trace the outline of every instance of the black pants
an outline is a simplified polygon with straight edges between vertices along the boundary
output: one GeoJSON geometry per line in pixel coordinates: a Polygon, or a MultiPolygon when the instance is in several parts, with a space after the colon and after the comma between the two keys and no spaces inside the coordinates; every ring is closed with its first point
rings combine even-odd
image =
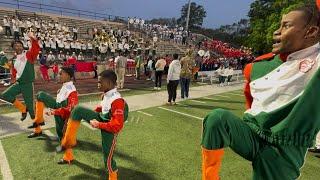
{"type": "Polygon", "coordinates": [[[21,35],[23,37],[25,32],[25,28],[24,27],[20,27],[21,35]]]}
{"type": "Polygon", "coordinates": [[[78,36],[77,38],[77,33],[74,32],[73,36],[73,40],[77,40],[78,36]]]}
{"type": "Polygon", "coordinates": [[[229,75],[227,81],[227,82],[231,82],[232,75],[229,75]]]}
{"type": "Polygon", "coordinates": [[[179,82],[179,80],[172,80],[171,82],[171,79],[167,85],[167,89],[169,98],[168,97],[168,102],[172,102],[171,101],[175,102],[177,94],[177,89],[179,82]]]}
{"type": "Polygon", "coordinates": [[[10,26],[5,26],[5,35],[8,36],[12,36],[12,34],[10,26]]]}
{"type": "Polygon", "coordinates": [[[156,71],[155,76],[156,77],[155,82],[155,87],[161,87],[162,77],[163,71],[156,71]]]}
{"type": "Polygon", "coordinates": [[[14,40],[19,40],[19,32],[15,31],[14,34],[14,40]]]}

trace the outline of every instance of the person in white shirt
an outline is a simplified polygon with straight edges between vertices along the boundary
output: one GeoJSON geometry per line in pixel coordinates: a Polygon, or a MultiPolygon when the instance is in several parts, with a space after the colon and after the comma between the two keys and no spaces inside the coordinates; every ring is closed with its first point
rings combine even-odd
{"type": "Polygon", "coordinates": [[[47,62],[49,62],[49,64],[53,63],[56,59],[56,58],[53,53],[51,50],[47,58],[47,62]]]}
{"type": "Polygon", "coordinates": [[[70,41],[68,41],[68,40],[64,42],[64,46],[65,52],[70,52],[70,50],[71,46],[70,41]]]}
{"type": "Polygon", "coordinates": [[[175,99],[176,101],[177,92],[177,88],[179,83],[181,70],[181,64],[179,60],[179,56],[178,54],[174,54],[173,57],[174,60],[170,63],[168,71],[167,80],[167,86],[168,96],[168,101],[167,105],[172,105],[172,101],[174,106],[175,104],[176,106],[175,99]]]}
{"type": "Polygon", "coordinates": [[[54,38],[50,39],[50,43],[51,51],[55,54],[57,51],[56,40],[57,39],[54,38]]]}
{"type": "Polygon", "coordinates": [[[226,70],[227,81],[227,85],[230,85],[231,79],[233,75],[234,70],[233,70],[232,66],[229,65],[229,66],[226,70]]]}
{"type": "Polygon", "coordinates": [[[36,27],[38,33],[39,31],[40,33],[40,27],[41,29],[40,23],[37,18],[36,18],[34,22],[34,26],[36,27]]]}
{"type": "Polygon", "coordinates": [[[63,51],[59,51],[61,52],[58,54],[57,58],[59,62],[63,62],[66,58],[66,57],[63,53],[63,51]]]}
{"type": "Polygon", "coordinates": [[[77,40],[78,38],[78,29],[75,25],[73,28],[73,40],[77,40]]]}
{"type": "Polygon", "coordinates": [[[71,41],[70,47],[71,45],[71,51],[74,52],[75,52],[76,46],[75,41],[71,41]]]}
{"type": "Polygon", "coordinates": [[[127,58],[125,57],[123,52],[120,52],[119,56],[115,59],[115,72],[117,76],[117,88],[122,89],[124,86],[124,82],[125,72],[127,65],[127,58]]]}
{"type": "Polygon", "coordinates": [[[20,19],[21,20],[18,20],[19,27],[21,35],[22,36],[24,36],[25,32],[25,28],[26,26],[24,21],[20,19]]]}
{"type": "Polygon", "coordinates": [[[29,17],[26,21],[26,25],[28,29],[32,27],[32,24],[30,19],[29,17]]]}
{"type": "Polygon", "coordinates": [[[219,68],[219,69],[216,70],[216,72],[219,78],[219,86],[223,86],[223,85],[225,81],[225,69],[222,63],[219,68]]]}
{"type": "Polygon", "coordinates": [[[77,40],[75,44],[76,54],[79,54],[81,50],[81,43],[77,40]]]}
{"type": "Polygon", "coordinates": [[[82,41],[81,46],[81,50],[84,55],[87,55],[87,46],[84,41],[82,41]]]}
{"type": "Polygon", "coordinates": [[[13,21],[16,22],[12,24],[12,26],[14,33],[14,40],[19,40],[19,26],[18,21],[13,21]]]}
{"type": "Polygon", "coordinates": [[[10,21],[8,17],[9,16],[4,16],[3,23],[3,25],[5,29],[5,36],[12,36],[11,27],[10,29],[11,25],[10,27],[10,21]]]}
{"type": "Polygon", "coordinates": [[[101,55],[101,60],[103,61],[105,59],[107,50],[108,50],[108,45],[107,47],[104,43],[101,43],[100,47],[99,45],[99,51],[101,55]]]}
{"type": "Polygon", "coordinates": [[[63,38],[59,38],[58,40],[57,38],[58,50],[58,51],[62,51],[64,48],[64,43],[62,39],[63,38]]]}
{"type": "Polygon", "coordinates": [[[87,42],[87,55],[91,57],[93,54],[93,46],[90,40],[87,42]]]}
{"type": "Polygon", "coordinates": [[[154,89],[157,90],[161,90],[162,78],[162,77],[166,63],[165,58],[164,60],[164,56],[161,56],[157,61],[155,65],[156,70],[155,75],[156,79],[155,80],[155,85],[154,89]]]}
{"type": "Polygon", "coordinates": [[[77,58],[78,61],[84,61],[85,60],[83,54],[82,56],[82,52],[80,52],[77,58]]]}

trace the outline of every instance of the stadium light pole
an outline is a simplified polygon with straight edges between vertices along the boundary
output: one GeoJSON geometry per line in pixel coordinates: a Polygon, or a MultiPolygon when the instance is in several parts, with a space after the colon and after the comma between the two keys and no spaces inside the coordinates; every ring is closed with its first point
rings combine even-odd
{"type": "Polygon", "coordinates": [[[186,31],[188,32],[189,29],[188,29],[190,17],[190,12],[191,4],[191,0],[189,0],[188,5],[188,9],[186,23],[186,31]]]}

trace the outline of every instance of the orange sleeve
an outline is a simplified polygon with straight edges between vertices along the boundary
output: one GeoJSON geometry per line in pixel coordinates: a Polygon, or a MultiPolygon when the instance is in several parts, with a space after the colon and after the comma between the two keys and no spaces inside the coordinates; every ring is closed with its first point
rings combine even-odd
{"type": "Polygon", "coordinates": [[[100,122],[98,128],[105,131],[116,134],[117,132],[118,134],[123,127],[124,121],[124,113],[125,103],[123,99],[118,99],[114,101],[113,102],[111,106],[111,111],[112,115],[110,121],[106,122],[100,122]]]}
{"type": "Polygon", "coordinates": [[[250,91],[250,85],[251,79],[250,79],[252,67],[252,65],[254,64],[250,63],[245,66],[243,74],[244,74],[245,82],[244,89],[244,93],[246,101],[246,109],[250,109],[252,104],[253,98],[250,91]]]}
{"type": "Polygon", "coordinates": [[[30,50],[27,51],[26,56],[28,61],[32,64],[34,64],[36,60],[40,50],[40,47],[38,43],[38,40],[34,39],[31,39],[32,44],[30,50]]]}
{"type": "Polygon", "coordinates": [[[68,103],[67,107],[61,108],[54,110],[53,114],[56,115],[61,116],[61,118],[65,120],[69,118],[71,111],[78,103],[78,93],[75,91],[71,93],[70,94],[68,98],[68,103]]]}

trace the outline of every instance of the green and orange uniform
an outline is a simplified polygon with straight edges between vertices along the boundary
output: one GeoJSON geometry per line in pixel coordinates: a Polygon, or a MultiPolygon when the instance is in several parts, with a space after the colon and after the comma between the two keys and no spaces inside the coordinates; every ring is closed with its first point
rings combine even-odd
{"type": "Polygon", "coordinates": [[[71,148],[76,145],[76,137],[77,131],[80,125],[80,121],[83,120],[90,122],[91,120],[95,120],[99,121],[99,129],[101,129],[102,145],[104,161],[108,176],[109,180],[113,180],[117,179],[117,171],[118,171],[116,163],[113,158],[113,154],[115,149],[116,143],[116,139],[118,135],[122,129],[124,124],[128,117],[128,106],[125,101],[117,90],[116,88],[105,93],[102,100],[101,104],[95,110],[91,110],[80,106],[76,106],[72,111],[68,124],[66,132],[61,144],[66,150],[64,155],[63,160],[71,162],[74,159],[71,148]]]}
{"type": "Polygon", "coordinates": [[[76,88],[73,83],[74,82],[70,81],[63,84],[62,89],[58,90],[57,97],[56,99],[52,97],[52,96],[45,92],[41,91],[37,94],[36,109],[36,114],[33,127],[35,128],[33,132],[39,134],[43,131],[42,130],[40,126],[44,124],[44,120],[43,116],[45,107],[52,109],[53,109],[52,113],[54,116],[56,127],[56,132],[59,139],[59,141],[61,141],[71,112],[74,107],[78,104],[78,94],[76,88]]]}
{"type": "Polygon", "coordinates": [[[31,118],[34,119],[35,115],[34,113],[33,90],[33,83],[35,79],[34,63],[37,59],[40,49],[37,39],[30,38],[31,42],[31,47],[28,51],[24,51],[16,57],[13,68],[13,73],[14,77],[12,78],[17,81],[6,90],[0,94],[0,98],[4,100],[13,104],[20,112],[25,113],[28,111],[31,118]],[[25,105],[20,101],[16,97],[20,94],[22,94],[25,104],[25,105]]]}
{"type": "Polygon", "coordinates": [[[223,149],[229,147],[238,154],[247,160],[252,161],[253,171],[253,179],[291,180],[296,179],[300,176],[300,169],[303,165],[308,147],[313,146],[316,135],[320,128],[320,113],[319,109],[320,103],[320,83],[319,79],[320,75],[320,46],[317,42],[315,45],[288,55],[277,55],[269,54],[259,58],[254,62],[246,66],[244,73],[246,81],[244,93],[247,101],[247,108],[242,119],[241,119],[225,109],[215,109],[206,116],[203,123],[202,150],[202,156],[203,160],[202,169],[202,179],[207,180],[215,180],[219,179],[219,172],[224,151],[223,149]]]}

